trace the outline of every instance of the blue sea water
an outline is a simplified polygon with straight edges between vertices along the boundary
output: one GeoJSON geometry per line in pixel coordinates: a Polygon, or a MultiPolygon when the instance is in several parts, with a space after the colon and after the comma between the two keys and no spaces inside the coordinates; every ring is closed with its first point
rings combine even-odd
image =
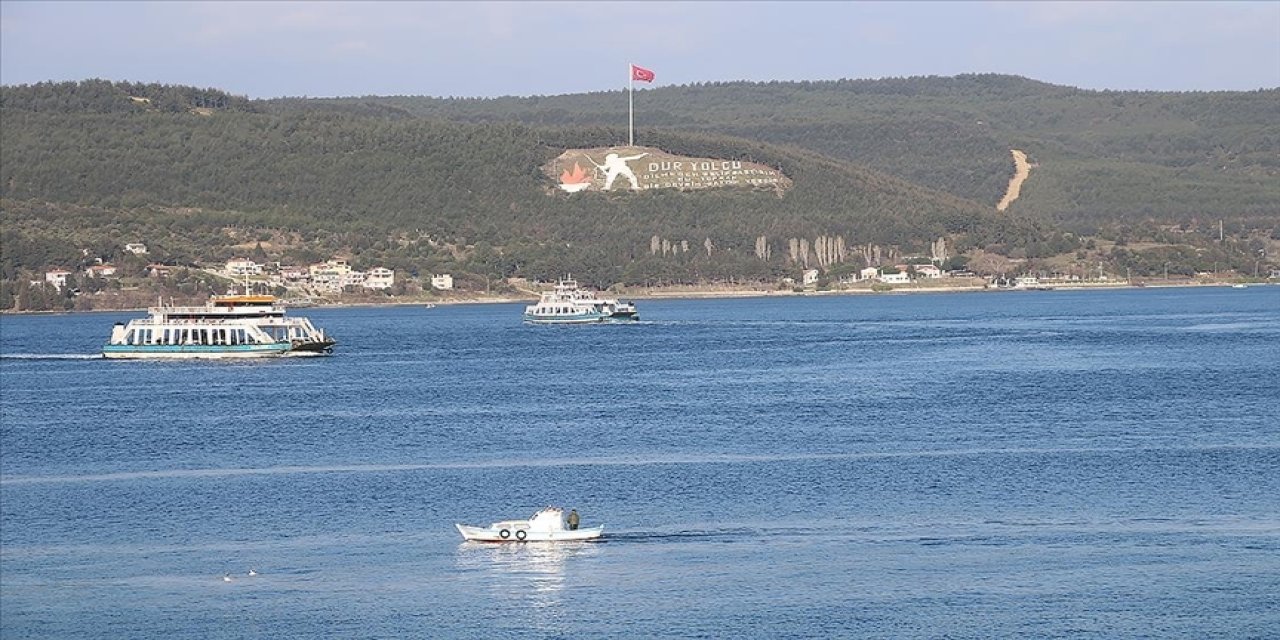
{"type": "Polygon", "coordinates": [[[527,327],[514,304],[298,310],[340,340],[333,357],[234,363],[121,362],[95,359],[113,323],[139,314],[10,315],[0,319],[0,630],[2,638],[491,638],[495,637],[1260,638],[1280,636],[1280,287],[640,301],[641,323],[619,326],[527,327]],[[585,526],[606,525],[601,542],[559,545],[463,543],[452,525],[524,517],[550,503],[579,509],[585,526]]]}

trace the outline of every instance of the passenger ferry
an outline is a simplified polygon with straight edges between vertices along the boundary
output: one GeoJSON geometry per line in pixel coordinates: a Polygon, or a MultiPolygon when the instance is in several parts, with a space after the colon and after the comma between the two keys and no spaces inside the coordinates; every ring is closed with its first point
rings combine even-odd
{"type": "Polygon", "coordinates": [[[148,317],[115,324],[108,344],[103,347],[103,357],[117,359],[200,358],[217,359],[330,354],[336,342],[304,317],[286,317],[285,308],[272,295],[254,295],[247,292],[243,294],[214,295],[204,306],[186,306],[160,305],[149,309],[148,317]]]}
{"type": "Polygon", "coordinates": [[[589,290],[579,288],[578,283],[571,278],[559,280],[553,291],[543,292],[537,304],[527,306],[523,315],[524,322],[538,324],[573,324],[635,321],[639,319],[638,312],[634,304],[613,299],[597,298],[595,293],[589,290]]]}

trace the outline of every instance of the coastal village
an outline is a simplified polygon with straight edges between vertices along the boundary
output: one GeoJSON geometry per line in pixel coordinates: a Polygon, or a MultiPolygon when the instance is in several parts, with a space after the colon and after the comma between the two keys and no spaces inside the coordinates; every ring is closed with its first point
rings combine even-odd
{"type": "MultiPolygon", "coordinates": [[[[173,277],[181,271],[197,272],[225,282],[227,288],[240,287],[247,283],[253,290],[278,295],[294,305],[307,305],[335,301],[343,297],[361,294],[379,294],[390,296],[398,281],[394,270],[379,265],[363,271],[353,268],[348,259],[338,257],[310,265],[290,265],[273,262],[260,263],[247,257],[234,257],[223,264],[209,267],[151,262],[146,265],[143,274],[146,280],[154,281],[173,277]]],[[[89,256],[86,249],[86,259],[95,262],[76,271],[65,268],[52,268],[44,272],[44,280],[32,280],[29,285],[76,298],[85,295],[100,297],[138,289],[138,278],[124,279],[117,266],[89,256]]],[[[407,286],[404,278],[400,279],[399,293],[420,293],[424,287],[433,292],[449,292],[455,288],[451,273],[430,274],[424,283],[407,286]]],[[[124,251],[134,256],[145,256],[149,251],[144,243],[129,243],[124,246],[124,251]]]]}
{"type": "MultiPolygon", "coordinates": [[[[75,301],[68,309],[126,308],[131,305],[112,304],[110,298],[141,289],[140,282],[154,282],[173,277],[181,271],[206,275],[226,291],[247,286],[258,292],[271,294],[294,306],[353,303],[408,303],[424,300],[464,302],[531,297],[554,284],[515,278],[485,283],[485,289],[456,288],[452,273],[435,273],[416,278],[379,265],[363,270],[354,269],[349,258],[339,257],[308,265],[294,265],[236,257],[214,267],[147,262],[142,278],[124,278],[117,266],[92,257],[85,249],[85,261],[93,263],[75,270],[55,267],[44,271],[44,279],[30,281],[30,286],[75,301]]],[[[866,267],[836,276],[815,268],[799,269],[795,277],[783,277],[770,289],[757,282],[735,287],[668,286],[616,288],[617,292],[640,297],[833,292],[896,292],[954,290],[1043,290],[1062,288],[1231,284],[1241,279],[1236,272],[1199,272],[1190,277],[1177,275],[1135,280],[1124,274],[1107,274],[1100,266],[1095,272],[1029,272],[1011,260],[1009,274],[980,274],[968,269],[943,269],[944,259],[909,256],[898,263],[866,267]]],[[[146,243],[126,243],[123,251],[132,256],[148,256],[146,243]]],[[[1272,270],[1259,276],[1270,281],[1280,280],[1280,270],[1272,270]]]]}

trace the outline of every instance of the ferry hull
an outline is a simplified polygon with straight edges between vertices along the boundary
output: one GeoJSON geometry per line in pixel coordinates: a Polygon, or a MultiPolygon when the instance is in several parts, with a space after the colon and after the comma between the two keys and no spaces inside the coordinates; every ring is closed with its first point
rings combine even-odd
{"type": "Polygon", "coordinates": [[[295,356],[307,356],[330,355],[337,341],[326,337],[325,339],[312,341],[304,340],[293,340],[288,355],[295,356]]]}
{"type": "Polygon", "coordinates": [[[523,316],[525,323],[536,324],[581,324],[604,323],[622,323],[639,321],[638,313],[628,313],[607,315],[603,314],[579,315],[567,316],[569,315],[543,316],[527,313],[523,316]]]}
{"type": "Polygon", "coordinates": [[[292,348],[289,342],[267,344],[235,345],[106,345],[103,349],[103,357],[110,359],[234,359],[276,357],[287,355],[292,348]]]}

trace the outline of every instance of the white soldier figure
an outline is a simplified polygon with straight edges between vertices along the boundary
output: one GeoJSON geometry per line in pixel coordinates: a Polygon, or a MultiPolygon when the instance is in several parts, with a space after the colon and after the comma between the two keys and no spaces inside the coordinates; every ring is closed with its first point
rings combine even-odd
{"type": "Polygon", "coordinates": [[[618,175],[625,176],[631,183],[633,191],[639,189],[637,178],[626,162],[639,159],[648,156],[647,152],[634,156],[622,157],[615,153],[607,154],[603,165],[595,165],[605,171],[606,175],[604,190],[610,190],[613,183],[618,175]]]}

